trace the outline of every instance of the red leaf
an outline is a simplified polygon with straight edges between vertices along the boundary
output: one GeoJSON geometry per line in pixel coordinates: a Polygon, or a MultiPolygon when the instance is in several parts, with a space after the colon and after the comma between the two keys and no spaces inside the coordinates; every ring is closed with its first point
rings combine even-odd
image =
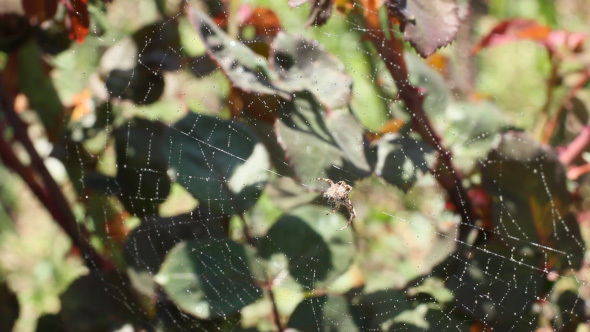
{"type": "Polygon", "coordinates": [[[56,13],[58,4],[57,0],[22,0],[22,5],[26,15],[29,19],[33,19],[37,22],[34,23],[40,23],[49,19],[53,18],[56,13]]]}
{"type": "Polygon", "coordinates": [[[438,49],[451,43],[455,38],[460,22],[456,0],[388,0],[388,10],[392,18],[400,22],[400,30],[404,32],[404,39],[409,42],[421,56],[425,58],[432,54],[438,49]]]}
{"type": "Polygon", "coordinates": [[[85,37],[88,33],[89,27],[89,20],[87,4],[87,0],[60,0],[67,10],[69,21],[69,25],[68,27],[70,31],[69,38],[79,43],[83,43],[85,37]]]}
{"type": "Polygon", "coordinates": [[[573,52],[577,51],[583,44],[585,36],[580,33],[572,33],[562,30],[553,30],[549,27],[528,19],[517,18],[503,21],[498,24],[476,45],[472,48],[472,53],[475,54],[485,48],[519,40],[533,40],[546,47],[549,52],[553,54],[559,50],[564,48],[573,52]]]}

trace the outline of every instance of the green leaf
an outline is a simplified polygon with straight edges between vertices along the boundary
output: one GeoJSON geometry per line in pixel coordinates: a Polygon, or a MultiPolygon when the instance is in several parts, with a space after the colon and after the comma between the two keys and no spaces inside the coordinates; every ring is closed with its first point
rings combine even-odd
{"type": "MultiPolygon", "coordinates": [[[[308,93],[302,93],[295,96],[293,100],[285,104],[281,117],[275,124],[278,139],[286,153],[286,157],[300,179],[306,182],[318,177],[327,177],[335,180],[345,178],[350,180],[366,176],[370,173],[370,167],[365,155],[363,129],[356,119],[345,110],[334,110],[328,115],[315,98],[308,93]]],[[[316,188],[320,186],[314,182],[309,185],[316,188]]]]}
{"type": "Polygon", "coordinates": [[[158,271],[166,256],[175,245],[183,241],[193,239],[220,238],[225,236],[226,232],[222,227],[229,224],[229,215],[213,215],[204,207],[199,207],[192,212],[168,218],[153,217],[144,219],[140,226],[134,229],[125,241],[124,250],[124,255],[131,281],[135,288],[144,294],[153,295],[154,283],[152,278],[158,271]]]}
{"type": "Polygon", "coordinates": [[[45,64],[42,60],[40,50],[34,40],[31,40],[18,49],[18,82],[17,80],[18,89],[24,93],[28,99],[31,109],[35,110],[48,134],[52,138],[58,139],[62,137],[64,112],[64,108],[62,104],[52,80],[45,72],[44,68],[45,64]]]}
{"type": "Polygon", "coordinates": [[[330,210],[324,207],[312,206],[305,206],[296,209],[289,214],[282,216],[270,229],[265,237],[260,241],[260,255],[269,261],[268,266],[268,272],[272,275],[277,275],[288,268],[289,273],[296,281],[307,289],[311,290],[324,287],[346,271],[352,262],[354,251],[353,238],[351,228],[339,231],[347,222],[343,216],[337,213],[326,215],[330,210]]]}
{"type": "Polygon", "coordinates": [[[242,213],[254,205],[267,181],[270,171],[269,157],[267,151],[254,133],[245,125],[239,122],[222,120],[216,117],[198,114],[190,112],[182,119],[173,125],[168,132],[167,143],[165,148],[168,158],[170,172],[176,177],[176,181],[186,188],[202,204],[206,204],[213,213],[229,214],[242,213]]]}
{"type": "Polygon", "coordinates": [[[389,1],[389,9],[398,19],[401,23],[400,30],[404,32],[404,39],[410,43],[422,57],[426,58],[440,48],[449,44],[454,40],[458,30],[460,22],[456,0],[413,0],[399,1],[389,1]]]}
{"type": "Polygon", "coordinates": [[[259,299],[263,295],[262,291],[257,285],[252,274],[252,269],[257,259],[249,248],[227,239],[209,239],[207,240],[194,240],[178,244],[168,255],[156,278],[157,282],[161,285],[172,300],[184,311],[198,318],[205,319],[212,319],[225,317],[237,313],[241,309],[259,299]]]}
{"type": "Polygon", "coordinates": [[[303,37],[296,37],[284,32],[279,32],[271,46],[271,66],[279,75],[285,86],[289,87],[289,91],[294,92],[306,90],[310,92],[325,106],[330,109],[345,108],[350,102],[351,96],[352,78],[346,74],[344,65],[336,58],[315,42],[303,37]]]}
{"type": "Polygon", "coordinates": [[[386,321],[395,317],[402,312],[409,309],[410,307],[404,295],[400,292],[395,290],[388,289],[382,291],[356,296],[351,299],[351,311],[357,326],[362,327],[361,331],[383,331],[382,326],[386,321]]]}
{"type": "Polygon", "coordinates": [[[541,146],[523,133],[517,132],[508,132],[499,137],[494,148],[489,154],[487,159],[481,162],[482,182],[492,198],[492,207],[491,216],[494,221],[496,236],[503,241],[517,247],[526,247],[535,252],[545,255],[546,263],[561,271],[570,268],[579,269],[585,250],[578,223],[569,210],[572,198],[567,188],[565,170],[555,153],[541,146]],[[552,248],[547,250],[542,248],[552,248]]]}
{"type": "Polygon", "coordinates": [[[394,135],[390,137],[385,137],[376,143],[377,147],[377,161],[374,172],[390,183],[405,191],[409,190],[416,181],[419,174],[424,174],[430,171],[436,160],[436,152],[430,145],[407,136],[400,136],[394,135]]]}
{"type": "Polygon", "coordinates": [[[115,143],[117,163],[117,173],[116,180],[120,187],[120,198],[128,211],[137,216],[143,216],[157,214],[159,205],[164,201],[170,190],[170,180],[166,172],[166,160],[163,151],[165,126],[159,122],[153,122],[140,118],[136,118],[115,130],[115,143]]]}
{"type": "Polygon", "coordinates": [[[140,64],[132,69],[126,70],[116,69],[110,72],[105,84],[110,96],[115,98],[128,99],[132,100],[136,104],[142,105],[154,103],[159,100],[163,93],[165,84],[163,76],[158,72],[145,67],[140,64]]]}
{"type": "Polygon", "coordinates": [[[268,64],[265,58],[255,53],[249,48],[240,42],[232,39],[215,24],[206,14],[194,9],[189,9],[188,15],[191,22],[199,34],[205,45],[209,54],[217,63],[232,83],[235,86],[246,92],[275,95],[281,96],[286,99],[290,99],[290,94],[281,87],[276,85],[276,81],[277,75],[268,69],[268,64]]]}
{"type": "Polygon", "coordinates": [[[136,311],[131,311],[134,305],[138,305],[132,301],[133,297],[123,286],[127,281],[121,280],[121,276],[114,273],[105,273],[93,272],[74,281],[60,297],[62,309],[61,314],[64,323],[68,330],[82,332],[107,331],[115,331],[127,324],[133,324],[135,319],[139,320],[143,318],[136,311]]]}
{"type": "Polygon", "coordinates": [[[142,65],[157,71],[162,70],[166,70],[170,71],[180,69],[182,59],[180,51],[181,45],[178,24],[175,20],[167,20],[151,24],[144,26],[133,34],[132,37],[137,46],[140,51],[137,55],[137,59],[142,65]]]}
{"type": "Polygon", "coordinates": [[[501,129],[509,123],[500,109],[494,104],[490,102],[482,101],[483,102],[468,103],[456,102],[450,103],[444,112],[445,121],[438,126],[439,132],[442,132],[444,140],[449,147],[453,154],[454,163],[456,167],[465,172],[470,172],[476,164],[479,159],[484,158],[492,147],[493,140],[501,129]]]}
{"type": "Polygon", "coordinates": [[[325,295],[317,297],[312,297],[304,300],[298,305],[287,323],[287,327],[300,331],[352,331],[362,331],[355,324],[348,310],[348,303],[341,297],[329,295],[325,295]]]}
{"type": "Polygon", "coordinates": [[[404,311],[394,318],[383,324],[384,329],[389,332],[402,331],[414,332],[427,331],[459,331],[470,332],[470,325],[462,315],[456,315],[457,310],[456,307],[448,311],[444,311],[435,304],[420,303],[413,309],[404,311]]]}
{"type": "Polygon", "coordinates": [[[459,307],[469,308],[468,314],[500,330],[526,330],[535,325],[536,316],[533,312],[533,306],[547,289],[549,284],[546,274],[537,267],[545,255],[525,246],[515,247],[512,243],[497,239],[486,243],[484,247],[473,250],[470,258],[463,256],[451,258],[457,261],[458,266],[454,269],[446,269],[453,272],[445,276],[447,281],[446,286],[455,296],[455,302],[459,307]]]}

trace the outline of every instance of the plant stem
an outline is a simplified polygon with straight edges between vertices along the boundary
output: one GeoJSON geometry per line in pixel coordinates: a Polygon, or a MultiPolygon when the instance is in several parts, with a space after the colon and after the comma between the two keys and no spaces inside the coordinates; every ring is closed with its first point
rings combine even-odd
{"type": "Polygon", "coordinates": [[[279,331],[279,332],[283,332],[285,329],[282,325],[280,319],[280,317],[274,294],[272,290],[272,282],[268,282],[267,285],[267,290],[272,303],[273,315],[275,322],[276,325],[279,331]]]}
{"type": "Polygon", "coordinates": [[[578,135],[563,151],[559,153],[559,160],[566,166],[570,165],[575,159],[579,157],[590,144],[590,125],[586,125],[588,126],[583,127],[578,135]]]}
{"type": "Polygon", "coordinates": [[[549,142],[556,128],[559,121],[563,115],[565,111],[571,107],[571,102],[574,97],[579,90],[590,80],[590,69],[585,69],[579,81],[572,87],[564,101],[561,104],[557,113],[553,118],[546,122],[544,127],[543,132],[542,142],[546,144],[549,142]]]}
{"type": "Polygon", "coordinates": [[[413,121],[414,130],[420,134],[423,140],[432,146],[438,153],[437,165],[434,174],[438,182],[446,191],[449,199],[453,204],[462,218],[458,237],[460,241],[465,241],[477,218],[466,190],[463,186],[461,175],[453,165],[451,152],[444,147],[441,139],[432,126],[424,110],[423,105],[426,91],[422,88],[412,85],[409,80],[409,75],[403,55],[404,48],[402,42],[395,37],[392,28],[390,38],[386,37],[384,31],[378,27],[369,27],[367,35],[372,42],[379,55],[383,60],[398,88],[400,98],[405,104],[413,121]]]}
{"type": "Polygon", "coordinates": [[[7,95],[5,85],[0,81],[0,109],[5,115],[6,120],[13,130],[15,139],[20,142],[27,152],[31,160],[31,166],[32,170],[21,164],[16,157],[11,155],[13,152],[9,143],[2,139],[2,157],[9,161],[14,168],[15,172],[20,175],[38,198],[51,214],[71,240],[74,246],[78,247],[82,253],[83,258],[87,267],[91,269],[101,268],[107,265],[105,261],[98,254],[81,234],[78,224],[63,193],[45,166],[43,160],[37,152],[32,142],[28,136],[26,124],[22,121],[14,109],[12,99],[7,95]],[[40,183],[36,181],[32,171],[33,169],[40,178],[40,183]]]}
{"type": "Polygon", "coordinates": [[[228,35],[232,38],[237,38],[238,34],[239,23],[238,20],[238,14],[240,2],[240,0],[229,0],[228,25],[228,35]]]}
{"type": "Polygon", "coordinates": [[[549,123],[551,122],[549,113],[554,97],[554,92],[557,85],[557,80],[560,66],[561,62],[558,57],[550,54],[551,66],[551,71],[549,77],[547,81],[546,94],[547,98],[540,112],[540,122],[538,126],[538,132],[543,143],[548,143],[544,139],[548,139],[544,133],[549,123]]]}

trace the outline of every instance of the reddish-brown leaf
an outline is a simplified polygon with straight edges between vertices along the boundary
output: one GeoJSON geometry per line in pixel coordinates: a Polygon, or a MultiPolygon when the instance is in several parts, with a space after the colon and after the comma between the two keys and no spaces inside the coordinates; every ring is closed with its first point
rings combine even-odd
{"type": "Polygon", "coordinates": [[[410,43],[423,58],[427,57],[432,54],[438,49],[449,44],[454,40],[459,27],[460,21],[456,0],[388,0],[388,10],[392,19],[396,19],[400,24],[400,30],[404,32],[404,39],[410,43]]]}
{"type": "Polygon", "coordinates": [[[375,30],[380,28],[380,23],[378,13],[378,11],[382,4],[383,0],[361,0],[363,8],[363,14],[367,23],[369,29],[375,30]]]}
{"type": "Polygon", "coordinates": [[[580,33],[573,33],[562,30],[553,30],[549,27],[538,23],[529,19],[516,18],[503,21],[499,23],[476,45],[472,48],[472,53],[475,54],[485,48],[520,40],[530,40],[535,41],[546,47],[551,54],[558,52],[561,48],[574,52],[578,51],[583,45],[585,35],[580,33]]]}
{"type": "Polygon", "coordinates": [[[68,14],[69,24],[68,28],[70,32],[69,34],[69,38],[79,43],[83,43],[85,37],[88,33],[89,27],[89,18],[87,4],[87,0],[60,0],[66,9],[68,14]]]}
{"type": "Polygon", "coordinates": [[[35,23],[40,23],[46,20],[53,18],[57,10],[58,0],[22,0],[22,4],[26,15],[29,19],[36,21],[35,23]]]}

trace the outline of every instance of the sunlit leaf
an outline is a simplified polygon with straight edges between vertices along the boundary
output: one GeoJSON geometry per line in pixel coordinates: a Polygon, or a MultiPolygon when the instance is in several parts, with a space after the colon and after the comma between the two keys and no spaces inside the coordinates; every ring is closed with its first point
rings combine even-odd
{"type": "Polygon", "coordinates": [[[190,9],[188,13],[191,22],[199,34],[205,45],[209,54],[228,77],[232,84],[246,92],[277,95],[287,99],[291,98],[284,89],[275,85],[276,74],[269,70],[267,62],[265,58],[255,53],[250,49],[238,41],[232,39],[215,24],[211,20],[208,16],[197,10],[190,9]]]}
{"type": "Polygon", "coordinates": [[[386,181],[405,191],[411,188],[417,179],[418,175],[428,173],[432,168],[436,160],[436,153],[430,145],[407,136],[398,136],[388,135],[376,143],[377,149],[377,161],[374,172],[379,176],[383,177],[386,181]]]}
{"type": "Polygon", "coordinates": [[[207,205],[213,212],[225,214],[242,213],[253,206],[257,200],[268,179],[270,166],[268,153],[255,134],[245,124],[234,121],[226,121],[215,117],[189,112],[185,117],[173,125],[169,130],[165,148],[171,174],[189,192],[203,204],[207,205]]]}
{"type": "Polygon", "coordinates": [[[348,221],[341,215],[337,214],[325,215],[330,212],[328,208],[313,206],[305,206],[281,217],[270,229],[265,237],[261,240],[260,249],[260,256],[270,260],[269,266],[272,275],[280,274],[283,270],[288,269],[290,275],[301,285],[310,290],[322,287],[344,273],[352,261],[354,250],[351,228],[339,231],[348,221]],[[275,255],[285,255],[289,266],[283,266],[282,262],[286,262],[275,255]]]}
{"type": "Polygon", "coordinates": [[[370,166],[365,156],[365,150],[367,145],[363,143],[363,128],[352,115],[346,114],[349,110],[335,110],[326,115],[325,111],[311,95],[306,93],[297,95],[291,102],[285,104],[281,117],[275,125],[278,139],[284,149],[288,160],[301,180],[307,182],[316,177],[345,178],[351,180],[368,175],[370,171],[370,166]]]}
{"type": "Polygon", "coordinates": [[[154,282],[152,278],[160,268],[167,254],[176,244],[186,240],[224,237],[227,232],[222,227],[229,225],[229,216],[210,214],[204,206],[188,213],[167,218],[151,217],[145,218],[139,227],[134,229],[125,242],[124,254],[131,280],[136,289],[145,294],[153,295],[154,282]]]}
{"type": "Polygon", "coordinates": [[[344,66],[337,58],[327,52],[315,42],[302,37],[295,37],[281,31],[272,43],[271,60],[272,68],[278,73],[280,78],[292,92],[308,90],[326,107],[332,109],[344,107],[350,103],[352,82],[352,78],[346,74],[344,66]]]}
{"type": "Polygon", "coordinates": [[[236,313],[245,306],[258,300],[263,294],[261,289],[257,286],[251,271],[256,259],[251,249],[227,239],[194,240],[178,244],[168,255],[155,280],[163,287],[170,298],[184,311],[196,317],[203,319],[222,318],[236,313]]]}

